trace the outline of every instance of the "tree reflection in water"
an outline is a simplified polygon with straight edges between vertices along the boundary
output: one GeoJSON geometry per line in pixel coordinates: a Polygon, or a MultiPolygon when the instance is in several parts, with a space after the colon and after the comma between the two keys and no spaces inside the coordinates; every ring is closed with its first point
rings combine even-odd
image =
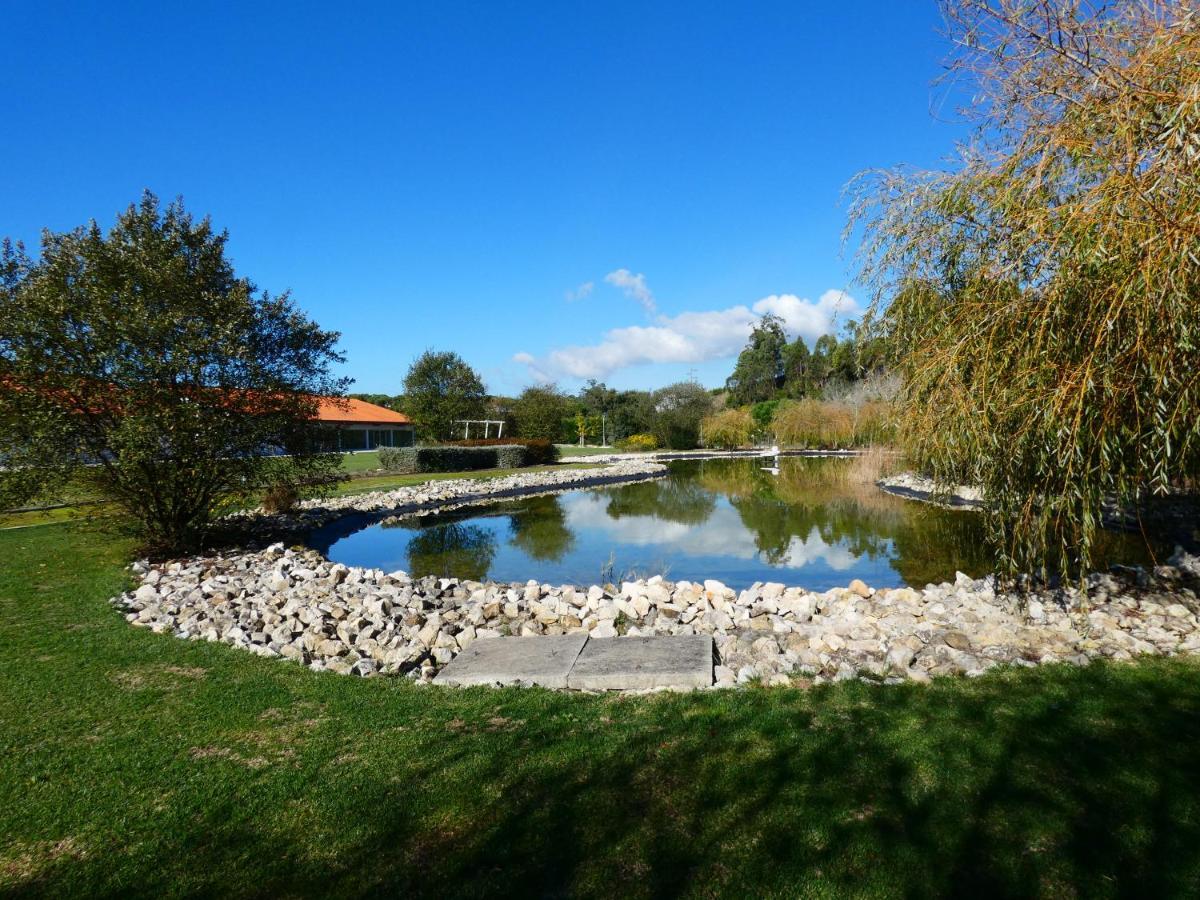
{"type": "Polygon", "coordinates": [[[544,562],[558,562],[575,547],[575,537],[567,525],[566,518],[558,496],[535,497],[514,505],[509,520],[512,545],[519,548],[533,559],[544,562]]]}
{"type": "Polygon", "coordinates": [[[496,553],[496,542],[493,533],[478,525],[452,521],[422,526],[404,525],[415,532],[410,539],[408,545],[409,575],[421,577],[430,575],[481,581],[486,579],[496,553]]]}
{"type": "MultiPolygon", "coordinates": [[[[524,581],[529,578],[558,583],[592,584],[607,565],[619,565],[628,571],[664,572],[673,578],[718,578],[739,587],[758,581],[777,580],[821,590],[860,577],[877,587],[953,580],[956,570],[978,577],[994,568],[978,513],[925,506],[887,494],[876,486],[881,459],[782,458],[776,470],[764,471],[761,458],[672,462],[669,476],[653,481],[502,502],[401,522],[393,529],[350,523],[322,530],[335,558],[357,565],[394,565],[406,557],[411,575],[524,581]]],[[[1097,562],[1144,562],[1144,555],[1126,536],[1107,534],[1097,562]]]]}

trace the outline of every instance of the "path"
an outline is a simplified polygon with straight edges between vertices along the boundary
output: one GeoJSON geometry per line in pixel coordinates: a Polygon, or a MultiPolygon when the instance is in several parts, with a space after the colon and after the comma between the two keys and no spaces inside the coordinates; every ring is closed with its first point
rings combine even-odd
{"type": "Polygon", "coordinates": [[[435,679],[435,683],[454,686],[511,684],[534,685],[558,689],[599,690],[642,690],[658,688],[687,689],[712,686],[713,680],[713,643],[710,635],[681,635],[640,637],[590,638],[586,633],[549,636],[506,637],[477,640],[444,667],[435,679]]]}

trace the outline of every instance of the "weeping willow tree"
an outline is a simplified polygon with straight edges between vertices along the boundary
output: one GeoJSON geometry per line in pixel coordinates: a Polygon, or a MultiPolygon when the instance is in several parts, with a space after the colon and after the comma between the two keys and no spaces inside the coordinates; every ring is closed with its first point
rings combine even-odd
{"type": "Polygon", "coordinates": [[[854,181],[849,230],[861,230],[861,274],[873,291],[873,315],[895,348],[906,383],[901,426],[912,459],[941,482],[980,483],[991,503],[989,531],[1006,572],[1086,571],[1106,498],[1132,504],[1193,482],[1200,460],[1200,11],[1198,0],[1124,0],[1103,4],[1077,0],[944,0],[942,6],[953,51],[944,77],[954,89],[968,88],[972,135],[958,149],[946,172],[867,172],[854,181]]]}

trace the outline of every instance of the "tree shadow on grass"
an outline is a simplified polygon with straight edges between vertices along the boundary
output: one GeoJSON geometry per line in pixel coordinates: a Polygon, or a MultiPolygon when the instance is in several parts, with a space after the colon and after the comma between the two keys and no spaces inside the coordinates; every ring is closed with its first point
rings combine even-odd
{"type": "MultiPolygon", "coordinates": [[[[476,896],[879,895],[1196,895],[1200,879],[1200,672],[1193,664],[1157,660],[1133,666],[1050,667],[919,687],[849,684],[803,691],[773,689],[634,699],[555,697],[525,707],[546,710],[545,718],[450,720],[451,729],[422,736],[428,756],[396,761],[397,778],[364,778],[350,766],[316,779],[300,815],[246,819],[230,807],[197,820],[176,842],[196,880],[180,885],[175,861],[112,893],[271,896],[476,896]],[[314,849],[313,828],[329,829],[329,847],[314,849]]],[[[70,882],[114,885],[103,872],[74,871],[70,882]]],[[[101,857],[62,862],[79,870],[107,865],[101,857]]],[[[498,698],[516,708],[528,701],[499,692],[498,698]]],[[[461,702],[446,691],[448,713],[461,702]]]]}

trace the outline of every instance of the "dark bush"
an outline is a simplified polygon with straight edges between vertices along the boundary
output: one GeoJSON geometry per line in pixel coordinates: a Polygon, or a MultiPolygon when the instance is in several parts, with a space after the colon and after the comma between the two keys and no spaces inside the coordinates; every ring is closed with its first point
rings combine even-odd
{"type": "Polygon", "coordinates": [[[496,468],[509,469],[518,468],[526,465],[527,452],[525,447],[517,445],[505,445],[492,448],[477,448],[485,450],[494,450],[496,457],[496,468]]]}
{"type": "Polygon", "coordinates": [[[404,448],[381,448],[379,452],[380,465],[384,470],[403,474],[467,471],[494,468],[517,468],[527,464],[528,449],[522,444],[508,442],[488,443],[481,446],[456,444],[452,445],[404,448]]]}
{"type": "Polygon", "coordinates": [[[529,466],[553,464],[559,460],[560,454],[558,447],[549,440],[541,439],[501,439],[482,439],[452,442],[454,446],[470,447],[517,446],[523,447],[525,452],[523,465],[529,466]]]}

